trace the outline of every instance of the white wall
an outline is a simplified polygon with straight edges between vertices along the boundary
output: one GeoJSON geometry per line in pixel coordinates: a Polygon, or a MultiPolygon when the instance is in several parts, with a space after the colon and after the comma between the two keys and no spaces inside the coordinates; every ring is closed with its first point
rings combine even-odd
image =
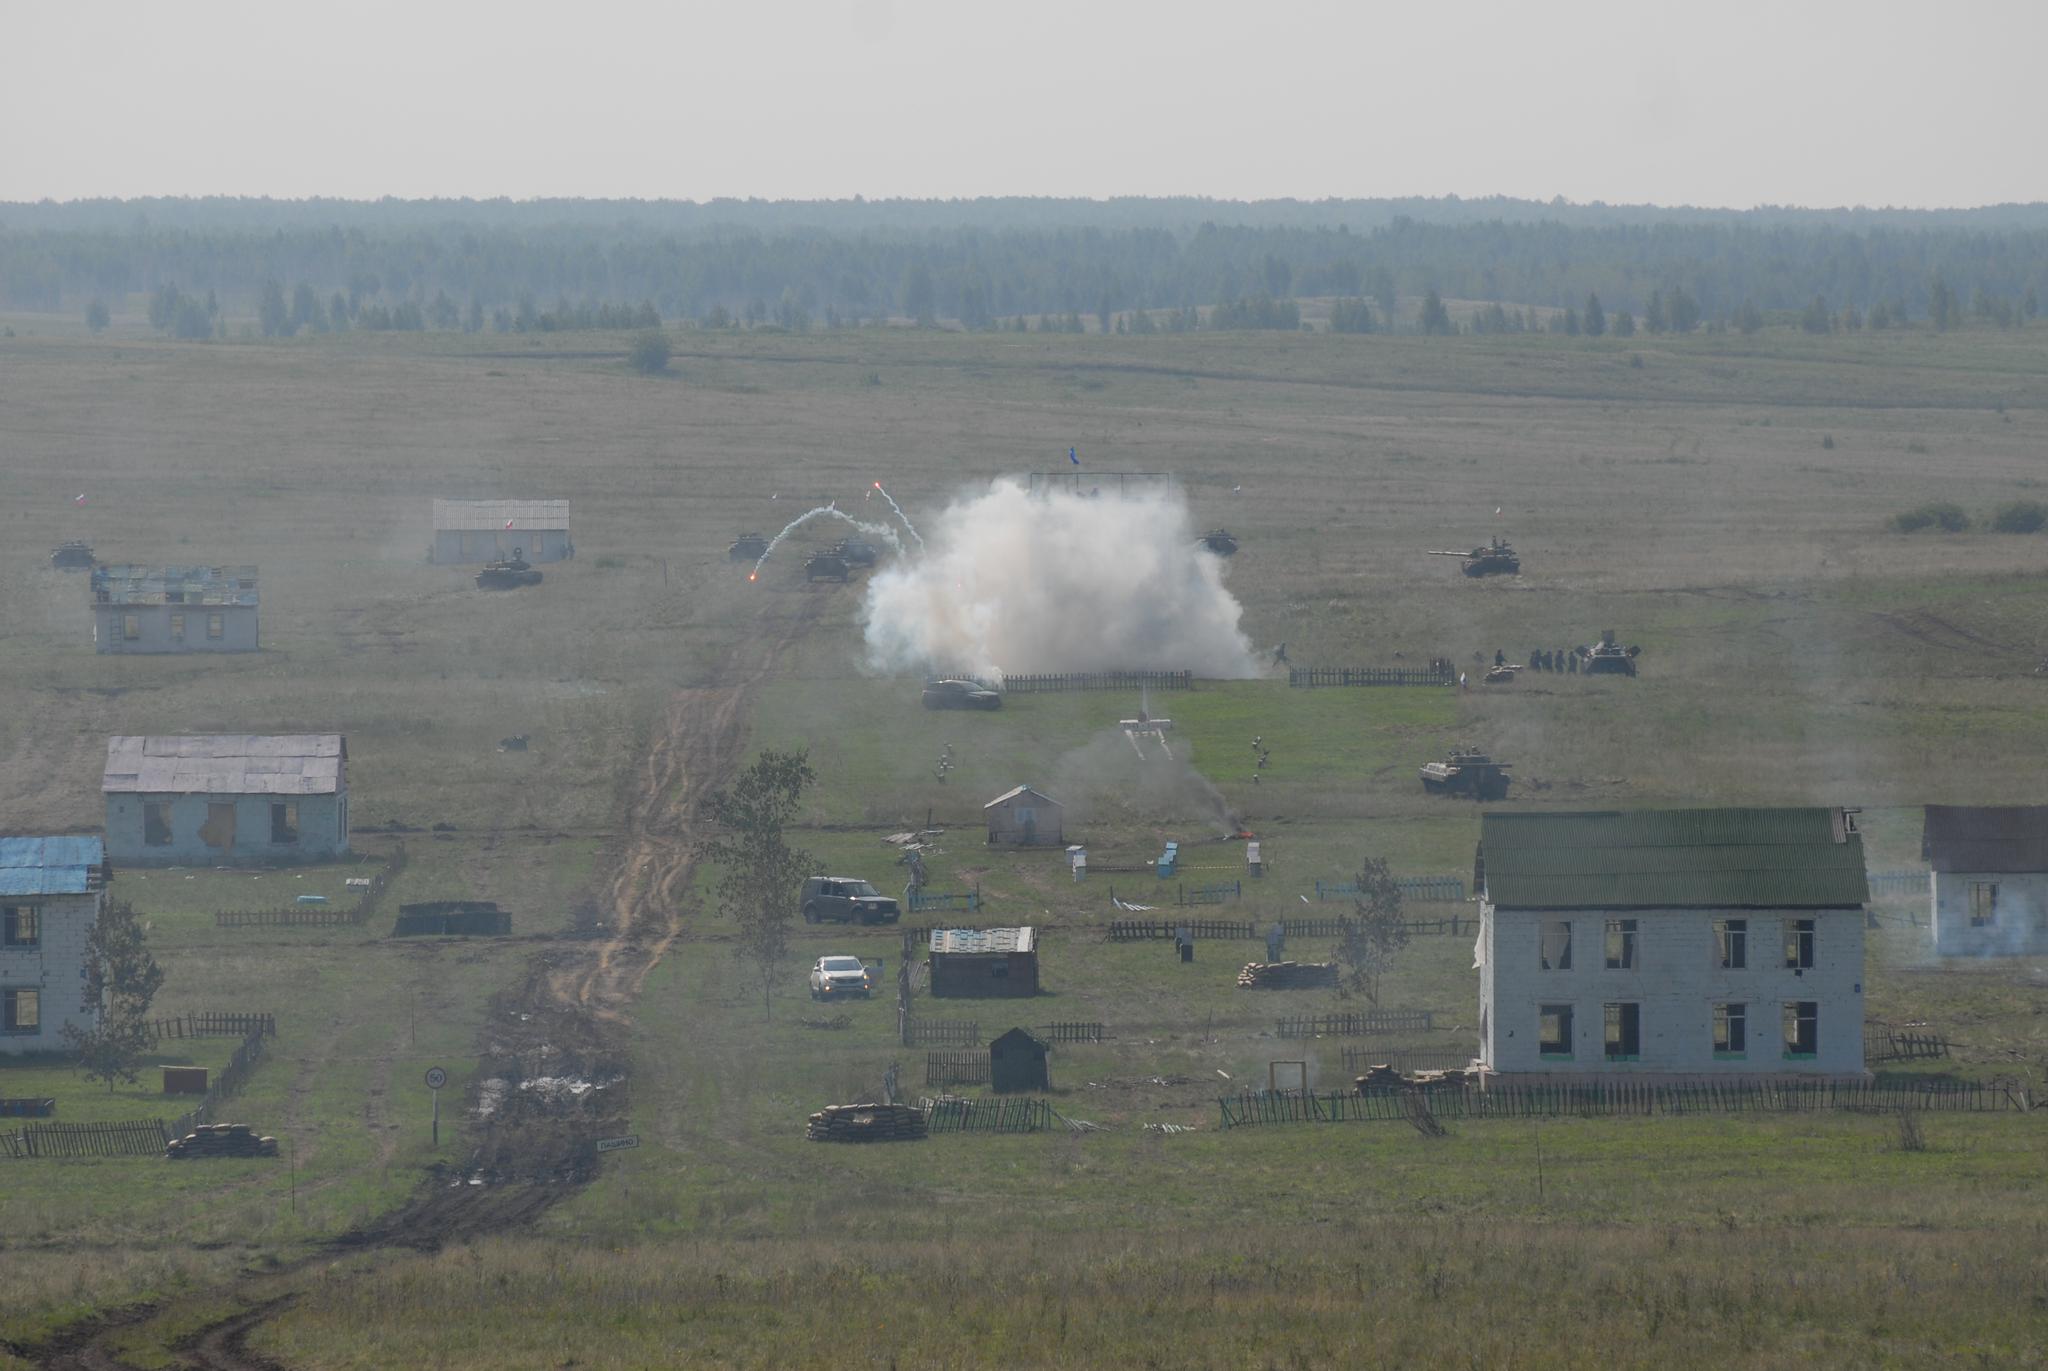
{"type": "Polygon", "coordinates": [[[2025,955],[2048,955],[2048,873],[1968,873],[1936,871],[1933,878],[1931,901],[1935,951],[1942,956],[2025,955]],[[1982,882],[1998,886],[1991,924],[1976,926],[1971,925],[1971,886],[1982,882]]]}
{"type": "Polygon", "coordinates": [[[1482,903],[1482,1059],[1493,1071],[1577,1075],[1638,1074],[1854,1074],[1862,1072],[1864,917],[1862,910],[1782,911],[1670,909],[1611,912],[1500,910],[1482,903]],[[1641,1049],[1634,1061],[1610,1061],[1604,1053],[1604,1006],[1610,1002],[1639,1004],[1641,1049]],[[1788,1059],[1783,1049],[1782,1006],[1787,1001],[1815,1001],[1819,1006],[1817,1054],[1810,1059],[1788,1059]],[[1573,1052],[1569,1061],[1538,1054],[1541,1004],[1573,1005],[1573,1052]],[[1713,1051],[1713,1006],[1724,1001],[1747,1006],[1747,1051],[1738,1059],[1713,1051]],[[1713,924],[1718,917],[1748,920],[1747,966],[1739,970],[1719,968],[1713,924]],[[1784,967],[1784,919],[1811,918],[1815,921],[1814,967],[1800,972],[1784,967]],[[1609,918],[1634,918],[1638,928],[1634,969],[1605,967],[1605,925],[1609,918]],[[1542,928],[1549,920],[1569,920],[1573,926],[1571,970],[1542,970],[1540,953],[1542,928]]]}
{"type": "Polygon", "coordinates": [[[64,1023],[90,1028],[95,1016],[81,1010],[86,941],[105,899],[105,893],[6,898],[6,904],[35,904],[41,915],[40,947],[33,949],[0,948],[0,989],[38,988],[41,1031],[34,1035],[0,1032],[0,1056],[66,1050],[61,1031],[64,1023]]]}

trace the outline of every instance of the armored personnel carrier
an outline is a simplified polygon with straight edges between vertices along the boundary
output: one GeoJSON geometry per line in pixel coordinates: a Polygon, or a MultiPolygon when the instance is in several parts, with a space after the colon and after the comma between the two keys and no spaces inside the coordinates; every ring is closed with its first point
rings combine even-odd
{"type": "Polygon", "coordinates": [[[849,569],[847,561],[834,551],[827,549],[812,553],[803,564],[807,581],[825,579],[846,582],[849,578],[849,569]]]}
{"type": "Polygon", "coordinates": [[[1468,552],[1444,550],[1429,550],[1428,555],[1460,557],[1463,574],[1469,577],[1480,577],[1498,574],[1518,574],[1520,567],[1519,559],[1506,539],[1494,537],[1487,546],[1476,547],[1468,552]]]}
{"type": "Polygon", "coordinates": [[[824,550],[829,555],[836,555],[850,567],[872,567],[879,556],[875,546],[859,538],[846,538],[824,550]]]}
{"type": "Polygon", "coordinates": [[[1230,532],[1221,528],[1215,528],[1198,535],[1197,540],[1213,553],[1222,557],[1232,556],[1239,549],[1239,542],[1230,532]]]}
{"type": "Polygon", "coordinates": [[[96,560],[91,546],[83,541],[71,540],[59,544],[50,555],[50,564],[59,569],[90,569],[96,565],[96,560]]]}
{"type": "Polygon", "coordinates": [[[520,588],[541,583],[544,575],[523,559],[523,549],[515,548],[510,558],[485,564],[476,576],[475,583],[479,589],[499,590],[520,588]]]}
{"type": "Polygon", "coordinates": [[[1431,761],[1420,768],[1420,778],[1427,793],[1464,796],[1480,801],[1506,799],[1511,778],[1507,774],[1510,764],[1493,760],[1487,754],[1470,750],[1453,750],[1444,761],[1431,761]]]}
{"type": "Polygon", "coordinates": [[[1632,645],[1625,648],[1617,643],[1613,630],[1602,630],[1600,643],[1585,652],[1583,671],[1588,674],[1620,674],[1634,677],[1637,673],[1635,659],[1641,648],[1632,645]]]}
{"type": "Polygon", "coordinates": [[[734,561],[757,561],[767,552],[768,540],[759,534],[750,533],[743,535],[730,544],[728,551],[728,559],[734,561]]]}

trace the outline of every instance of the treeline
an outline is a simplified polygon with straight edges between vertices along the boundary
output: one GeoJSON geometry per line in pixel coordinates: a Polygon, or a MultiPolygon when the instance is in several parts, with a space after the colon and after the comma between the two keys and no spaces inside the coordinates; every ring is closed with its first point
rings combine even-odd
{"type": "MultiPolygon", "coordinates": [[[[805,327],[894,319],[1012,328],[1019,319],[1147,319],[1155,330],[1195,312],[1212,327],[1297,328],[1302,298],[1370,301],[1369,315],[1332,316],[1331,328],[1431,329],[1412,304],[1428,293],[1514,312],[1582,310],[1589,295],[1640,320],[1682,299],[1695,313],[1671,326],[1733,325],[1745,310],[1800,319],[1820,299],[1832,318],[1952,324],[1975,318],[2021,324],[2048,281],[2048,226],[2028,207],[1983,212],[1982,226],[1931,215],[1923,223],[1731,216],[1625,223],[1508,219],[1435,223],[1404,215],[1372,227],[1270,222],[1291,201],[1234,207],[1259,222],[1179,224],[1188,202],[1103,202],[1127,218],[1155,203],[1157,224],[1042,226],[1061,201],[969,202],[1019,205],[1020,225],[839,229],[837,222],[862,223],[868,202],[809,209],[828,226],[662,228],[661,206],[604,219],[600,202],[558,202],[553,220],[532,206],[230,202],[160,202],[115,224],[95,208],[12,206],[0,212],[0,307],[58,312],[177,289],[279,331],[342,327],[639,327],[651,320],[805,327]],[[332,222],[307,218],[330,204],[332,222]]],[[[884,202],[915,223],[917,202],[884,202]]],[[[1305,220],[1330,211],[1324,206],[1298,206],[1305,220]]],[[[1431,202],[1462,213],[1474,202],[1431,202]]]]}

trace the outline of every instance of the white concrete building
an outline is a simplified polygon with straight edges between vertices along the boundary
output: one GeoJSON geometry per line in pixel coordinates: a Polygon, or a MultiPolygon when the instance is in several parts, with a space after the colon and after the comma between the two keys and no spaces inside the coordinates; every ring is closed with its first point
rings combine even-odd
{"type": "Polygon", "coordinates": [[[227,567],[111,565],[93,568],[90,583],[96,652],[109,653],[255,652],[259,650],[259,596],[256,566],[227,567]]]}
{"type": "Polygon", "coordinates": [[[103,842],[95,836],[0,837],[0,1057],[65,1050],[61,1029],[67,1024],[90,1029],[97,1015],[82,1005],[88,937],[105,906],[109,873],[103,842]]]}
{"type": "Polygon", "coordinates": [[[1492,1072],[1578,1078],[1790,1074],[1846,1077],[1863,1071],[1865,870],[1853,813],[1824,808],[1486,814],[1474,874],[1480,897],[1480,1060],[1492,1072]]]}
{"type": "Polygon", "coordinates": [[[107,849],[125,865],[216,865],[285,864],[341,857],[349,851],[347,752],[342,734],[294,735],[117,736],[109,739],[103,785],[107,849]]]}
{"type": "Polygon", "coordinates": [[[551,563],[575,556],[569,529],[569,501],[560,499],[530,500],[463,500],[435,499],[432,503],[434,536],[429,560],[438,566],[506,560],[516,555],[532,564],[551,563]]]}
{"type": "Polygon", "coordinates": [[[1932,921],[1935,952],[1943,956],[2048,955],[2048,806],[1975,807],[1926,806],[1923,833],[1923,857],[1932,866],[1932,921]]]}

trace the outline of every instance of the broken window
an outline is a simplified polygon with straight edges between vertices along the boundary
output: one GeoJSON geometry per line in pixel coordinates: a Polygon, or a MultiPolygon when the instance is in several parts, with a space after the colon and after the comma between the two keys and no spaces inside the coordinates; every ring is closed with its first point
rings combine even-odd
{"type": "Polygon", "coordinates": [[[225,851],[233,846],[236,827],[236,806],[231,802],[209,802],[207,806],[207,817],[199,832],[200,838],[207,846],[225,851]]]}
{"type": "Polygon", "coordinates": [[[122,636],[124,641],[137,641],[140,637],[140,619],[138,615],[130,614],[123,614],[122,619],[122,636]]]}
{"type": "Polygon", "coordinates": [[[276,844],[296,843],[298,839],[298,801],[284,801],[271,803],[271,843],[276,844]]]}
{"type": "Polygon", "coordinates": [[[1814,965],[1815,919],[1787,919],[1784,924],[1785,940],[1785,968],[1790,969],[1811,969],[1814,965]]]}
{"type": "Polygon", "coordinates": [[[211,640],[221,640],[224,636],[224,614],[210,612],[207,616],[207,637],[211,640]]]}
{"type": "Polygon", "coordinates": [[[1636,946],[1638,921],[1634,919],[1607,920],[1605,928],[1605,960],[1607,969],[1633,969],[1636,964],[1636,946]]]}
{"type": "Polygon", "coordinates": [[[40,944],[39,909],[31,905],[9,905],[0,908],[0,947],[34,949],[40,944]]]}
{"type": "Polygon", "coordinates": [[[1995,882],[1970,882],[1969,887],[1969,922],[1971,927],[1987,927],[1996,923],[1999,884],[1995,882]]]}
{"type": "Polygon", "coordinates": [[[1746,965],[1746,943],[1747,919],[1723,919],[1714,921],[1713,927],[1718,965],[1721,969],[1744,969],[1746,965]]]}
{"type": "Polygon", "coordinates": [[[185,615],[181,613],[169,614],[169,633],[172,641],[183,642],[185,635],[185,615]]]}
{"type": "Polygon", "coordinates": [[[1606,1003],[1604,1007],[1605,1056],[1610,1060],[1636,1060],[1640,1054],[1640,1005],[1636,1003],[1606,1003]]]}
{"type": "Polygon", "coordinates": [[[1553,920],[1543,922],[1540,953],[1542,970],[1571,970],[1571,925],[1569,921],[1553,920]]]}
{"type": "Polygon", "coordinates": [[[31,988],[12,988],[0,992],[0,1031],[12,1033],[36,1033],[40,1031],[39,990],[31,988]]]}
{"type": "Polygon", "coordinates": [[[163,846],[172,844],[172,833],[170,821],[170,804],[166,802],[146,802],[144,804],[144,841],[146,845],[163,846]]]}
{"type": "Polygon", "coordinates": [[[1783,1003],[1783,1022],[1784,1050],[1787,1058],[1805,1058],[1817,1055],[1817,1027],[1818,1003],[1809,1001],[1783,1003]]]}
{"type": "Polygon", "coordinates": [[[1539,1055],[1569,1057],[1573,1051],[1572,1022],[1573,1007],[1569,1004],[1545,1004],[1539,1006],[1539,1055]]]}
{"type": "Polygon", "coordinates": [[[1718,1003],[1713,1006],[1713,1051],[1718,1055],[1740,1056],[1746,1052],[1746,1003],[1718,1003]]]}

